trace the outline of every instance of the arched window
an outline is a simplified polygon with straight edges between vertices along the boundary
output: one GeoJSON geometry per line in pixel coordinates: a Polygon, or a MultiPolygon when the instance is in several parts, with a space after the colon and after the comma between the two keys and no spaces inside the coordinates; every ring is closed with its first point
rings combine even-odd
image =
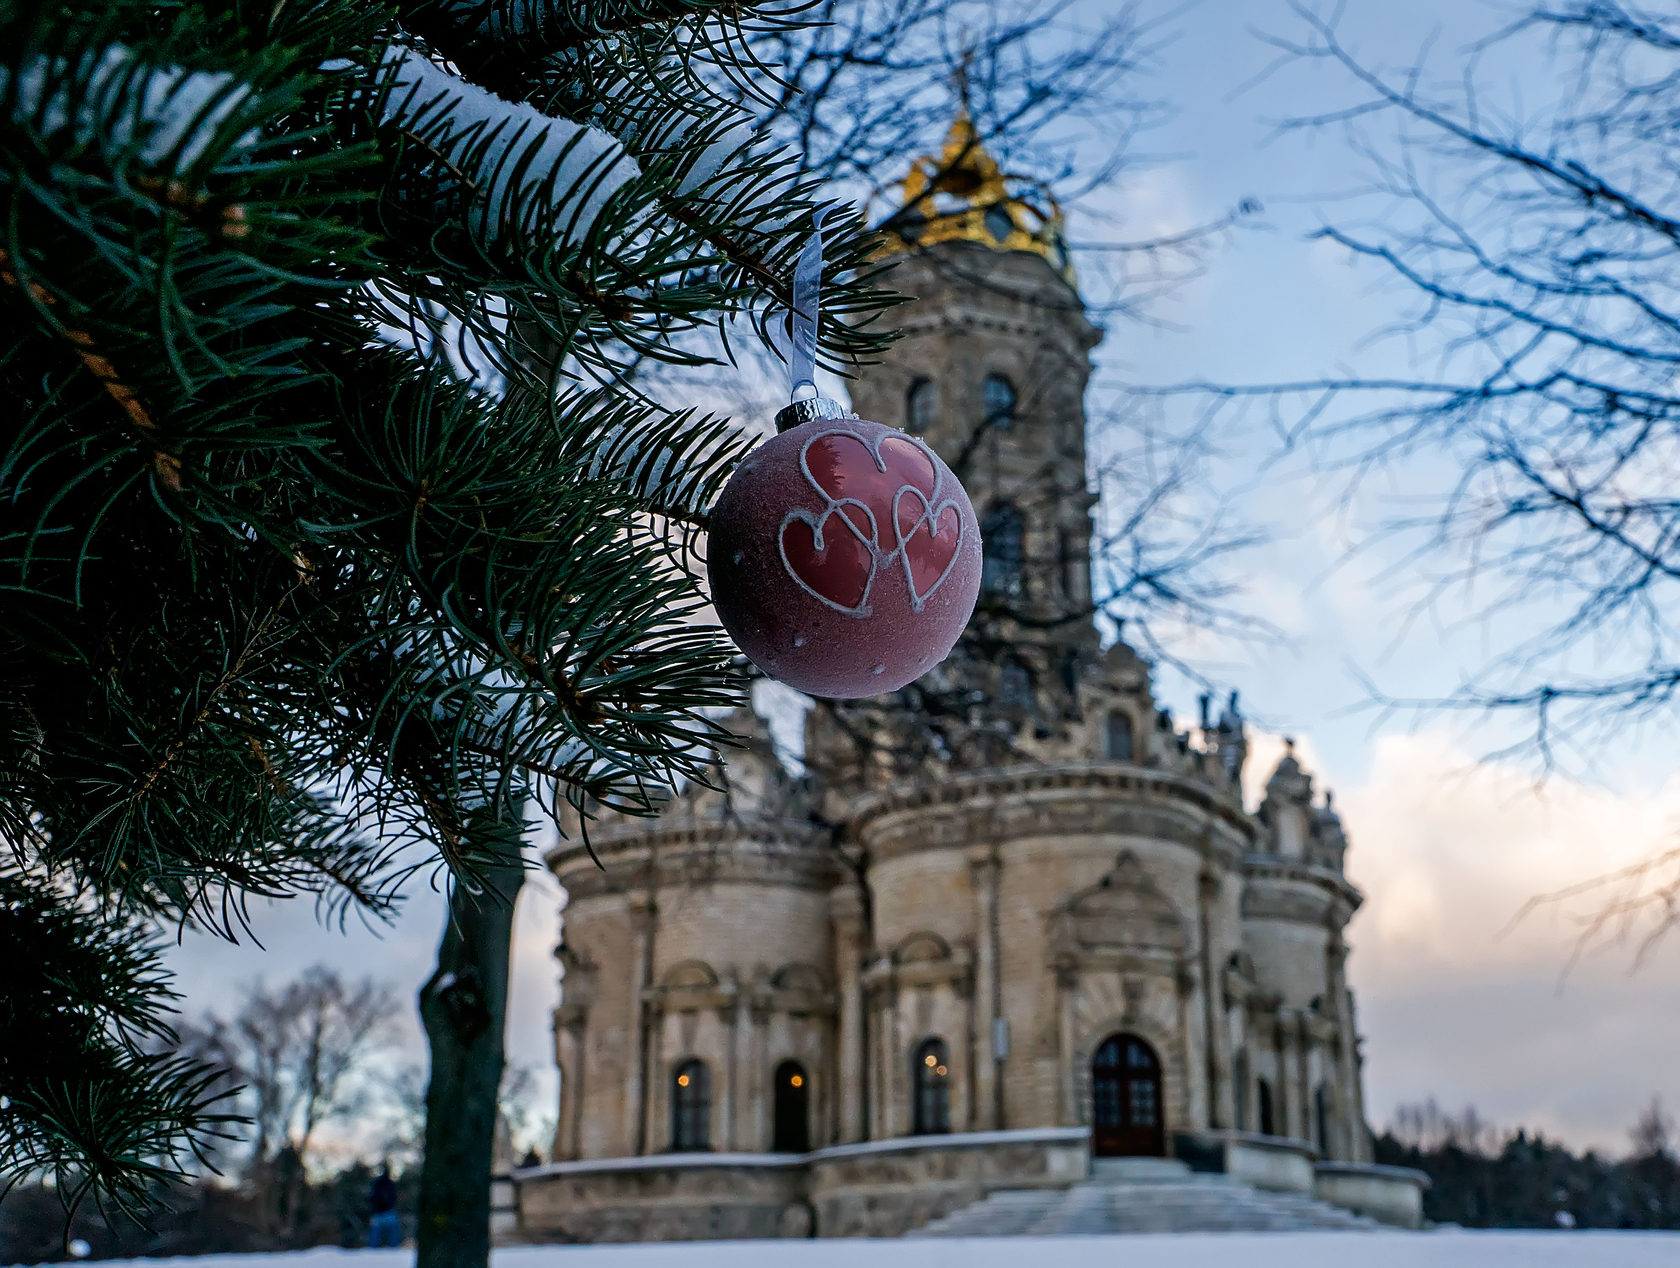
{"type": "Polygon", "coordinates": [[[691,1059],[680,1064],[673,1075],[671,1090],[671,1149],[676,1152],[704,1151],[710,1149],[710,1089],[709,1070],[703,1061],[691,1059]]]}
{"type": "Polygon", "coordinates": [[[1265,1078],[1256,1080],[1259,1121],[1258,1128],[1260,1133],[1266,1135],[1276,1135],[1276,1126],[1273,1095],[1270,1081],[1265,1078]]]}
{"type": "Polygon", "coordinates": [[[1008,378],[1000,374],[989,374],[984,381],[983,400],[986,426],[1008,431],[1014,425],[1017,399],[1015,389],[1008,378]]]}
{"type": "Polygon", "coordinates": [[[912,1071],[913,1098],[912,1115],[912,1134],[943,1134],[951,1131],[948,1054],[944,1042],[937,1038],[928,1038],[916,1049],[912,1071]]]}
{"type": "Polygon", "coordinates": [[[1239,1050],[1235,1056],[1233,1074],[1234,1107],[1235,1117],[1234,1127],[1241,1132],[1250,1130],[1248,1116],[1249,1088],[1249,1064],[1246,1050],[1239,1050]]]}
{"type": "Polygon", "coordinates": [[[1329,1112],[1327,1088],[1321,1083],[1314,1091],[1314,1120],[1315,1140],[1321,1159],[1328,1159],[1330,1155],[1329,1140],[1329,1112]]]}
{"type": "Polygon", "coordinates": [[[773,1136],[772,1151],[780,1153],[804,1153],[810,1149],[808,1106],[809,1102],[809,1077],[802,1065],[794,1061],[784,1061],[775,1069],[773,1101],[773,1136]]]}
{"type": "Polygon", "coordinates": [[[1020,513],[1009,503],[1001,503],[989,509],[981,525],[983,555],[982,588],[990,594],[1015,595],[1021,592],[1024,557],[1024,531],[1020,513]]]}
{"type": "Polygon", "coordinates": [[[934,423],[938,408],[937,386],[931,378],[923,376],[915,379],[911,384],[906,395],[906,430],[913,433],[925,433],[934,423]]]}
{"type": "Polygon", "coordinates": [[[1107,715],[1105,743],[1106,753],[1109,760],[1123,762],[1131,762],[1134,758],[1134,734],[1131,716],[1122,710],[1113,710],[1107,715]]]}

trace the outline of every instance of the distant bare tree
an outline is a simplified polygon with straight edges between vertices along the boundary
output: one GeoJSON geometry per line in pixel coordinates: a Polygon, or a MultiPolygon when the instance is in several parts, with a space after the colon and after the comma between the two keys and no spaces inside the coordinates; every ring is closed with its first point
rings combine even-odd
{"type": "MultiPolygon", "coordinates": [[[[1398,699],[1372,687],[1380,706],[1519,717],[1525,738],[1506,750],[1534,758],[1543,769],[1588,765],[1641,722],[1672,736],[1680,702],[1680,33],[1677,10],[1636,0],[1543,0],[1460,55],[1444,77],[1431,59],[1388,73],[1351,52],[1338,29],[1339,10],[1297,4],[1294,32],[1273,38],[1284,71],[1321,67],[1314,91],[1345,89],[1344,99],[1289,126],[1340,136],[1363,163],[1368,182],[1333,207],[1318,236],[1375,269],[1410,306],[1389,331],[1411,350],[1415,373],[1239,387],[1200,385],[1216,406],[1265,411],[1290,446],[1311,454],[1317,474],[1341,474],[1347,502],[1388,487],[1406,490],[1360,544],[1393,555],[1390,580],[1424,587],[1413,620],[1481,629],[1488,654],[1453,690],[1438,698],[1398,699]],[[1549,98],[1510,105],[1490,89],[1491,66],[1543,68],[1556,88],[1549,98]]],[[[1637,869],[1595,882],[1609,903],[1585,916],[1593,934],[1662,935],[1680,912],[1680,853],[1664,852],[1637,869]]]]}
{"type": "Polygon", "coordinates": [[[504,1072],[500,1098],[500,1113],[507,1127],[516,1158],[547,1148],[554,1133],[554,1117],[537,1106],[535,1070],[526,1065],[510,1062],[504,1072]]]}
{"type": "Polygon", "coordinates": [[[382,1074],[378,1085],[377,1106],[371,1117],[375,1124],[379,1156],[395,1165],[406,1166],[419,1162],[423,1150],[427,1072],[423,1065],[408,1063],[395,1066],[382,1074]]]}
{"type": "Polygon", "coordinates": [[[1498,1153],[1504,1135],[1497,1127],[1483,1119],[1473,1105],[1455,1114],[1443,1110],[1432,1097],[1423,1102],[1398,1106],[1388,1130],[1390,1135],[1401,1144],[1429,1153],[1450,1146],[1468,1153],[1486,1156],[1498,1153]]]}
{"type": "Polygon", "coordinates": [[[255,1129],[245,1167],[247,1179],[273,1199],[269,1207],[284,1223],[292,1219],[324,1125],[351,1119],[367,1105],[370,1093],[366,1075],[387,1039],[389,1025],[400,1009],[391,987],[370,979],[348,981],[332,968],[317,965],[280,988],[253,983],[243,1005],[230,1023],[213,1016],[192,1031],[192,1044],[227,1068],[229,1080],[242,1084],[242,1107],[255,1129]]]}
{"type": "Polygon", "coordinates": [[[1352,93],[1344,104],[1293,126],[1342,130],[1365,163],[1380,208],[1368,219],[1326,224],[1319,236],[1378,266],[1417,304],[1396,330],[1429,353],[1435,371],[1413,378],[1335,379],[1241,390],[1271,399],[1290,436],[1364,483],[1419,455],[1447,460],[1449,474],[1437,505],[1382,527],[1415,541],[1409,562],[1432,571],[1431,603],[1452,597],[1489,620],[1521,610],[1527,630],[1498,639],[1486,667],[1445,700],[1398,702],[1529,714],[1534,744],[1545,761],[1633,720],[1671,718],[1680,693],[1680,499],[1674,495],[1680,444],[1680,111],[1680,19],[1673,10],[1611,0],[1562,0],[1542,5],[1468,51],[1452,90],[1426,90],[1426,66],[1392,77],[1373,70],[1344,47],[1333,21],[1297,5],[1305,31],[1300,39],[1274,39],[1288,58],[1318,62],[1340,73],[1352,93]],[[1478,90],[1478,68],[1496,54],[1557,70],[1558,94],[1519,117],[1505,113],[1478,90]],[[1313,406],[1291,419],[1282,403],[1292,391],[1313,396],[1313,406]]]}
{"type": "Polygon", "coordinates": [[[1675,1121],[1673,1117],[1665,1112],[1660,1097],[1653,1097],[1651,1104],[1642,1113],[1630,1133],[1633,1157],[1638,1158],[1671,1157],[1673,1152],[1675,1121]]]}

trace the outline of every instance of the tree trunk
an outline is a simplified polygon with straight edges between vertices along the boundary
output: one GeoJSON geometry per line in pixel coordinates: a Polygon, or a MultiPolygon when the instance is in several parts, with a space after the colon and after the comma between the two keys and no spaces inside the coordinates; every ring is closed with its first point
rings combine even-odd
{"type": "Polygon", "coordinates": [[[476,895],[457,883],[451,890],[448,918],[435,971],[420,993],[420,1012],[431,1051],[419,1210],[417,1268],[487,1268],[490,1248],[492,1154],[504,1057],[503,1050],[515,895],[522,880],[522,824],[479,821],[473,825],[480,844],[497,859],[485,872],[485,889],[476,895]]]}

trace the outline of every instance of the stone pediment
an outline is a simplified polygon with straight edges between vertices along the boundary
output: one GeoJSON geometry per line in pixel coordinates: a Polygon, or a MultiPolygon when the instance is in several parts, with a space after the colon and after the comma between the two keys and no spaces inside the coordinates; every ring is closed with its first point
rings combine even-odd
{"type": "Polygon", "coordinates": [[[1190,939],[1186,922],[1172,900],[1159,888],[1134,851],[1126,850],[1098,884],[1067,899],[1055,910],[1053,939],[1058,954],[1076,954],[1105,949],[1183,953],[1189,949],[1190,939]]]}
{"type": "Polygon", "coordinates": [[[918,933],[904,939],[892,953],[893,962],[900,965],[944,961],[950,958],[951,950],[948,944],[935,933],[918,933]]]}
{"type": "Polygon", "coordinates": [[[661,984],[671,990],[704,990],[716,987],[719,982],[718,976],[710,966],[700,961],[686,961],[673,966],[666,974],[661,984]]]}

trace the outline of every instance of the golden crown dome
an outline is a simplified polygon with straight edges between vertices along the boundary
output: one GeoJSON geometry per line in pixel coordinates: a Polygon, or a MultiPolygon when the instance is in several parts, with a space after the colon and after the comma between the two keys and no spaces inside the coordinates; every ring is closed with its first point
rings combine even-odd
{"type": "Polygon", "coordinates": [[[883,226],[889,254],[949,241],[970,241],[994,250],[1028,252],[1043,257],[1071,286],[1076,282],[1063,235],[1063,220],[1059,205],[1039,181],[1004,173],[981,143],[970,118],[964,109],[950,126],[939,157],[924,156],[916,160],[902,183],[902,208],[883,226]]]}

